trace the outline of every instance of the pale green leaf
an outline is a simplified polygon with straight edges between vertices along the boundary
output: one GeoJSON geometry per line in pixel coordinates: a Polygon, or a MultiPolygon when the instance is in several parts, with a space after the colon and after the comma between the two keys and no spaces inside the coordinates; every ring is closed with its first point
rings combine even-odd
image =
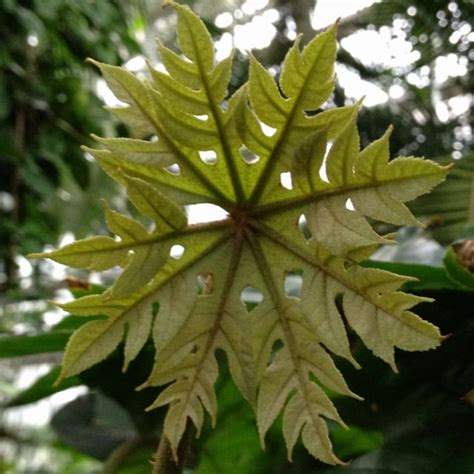
{"type": "Polygon", "coordinates": [[[156,132],[155,126],[151,123],[149,119],[142,114],[140,110],[130,106],[106,106],[105,109],[109,111],[120,121],[127,125],[133,137],[143,138],[152,135],[156,132]]]}
{"type": "Polygon", "coordinates": [[[191,89],[183,85],[168,74],[155,70],[148,62],[148,66],[154,82],[154,86],[161,92],[161,99],[173,106],[190,114],[195,114],[204,115],[208,112],[207,101],[205,95],[202,90],[197,90],[191,89]]]}
{"type": "Polygon", "coordinates": [[[105,216],[108,229],[113,233],[119,236],[123,242],[132,241],[139,241],[145,239],[149,236],[147,229],[142,224],[136,220],[111,209],[108,204],[104,201],[105,216]]]}
{"type": "Polygon", "coordinates": [[[89,59],[89,61],[100,69],[109,87],[119,100],[123,102],[133,109],[133,111],[141,120],[150,122],[151,125],[156,125],[156,118],[153,110],[149,106],[150,99],[149,90],[143,82],[138,79],[135,75],[123,68],[102,63],[89,59]]]}
{"type": "Polygon", "coordinates": [[[215,123],[209,118],[203,120],[172,105],[165,100],[163,93],[159,94],[153,91],[153,101],[155,109],[163,124],[164,129],[171,135],[179,137],[181,143],[191,148],[195,148],[201,150],[207,150],[218,144],[219,138],[216,129],[215,123]]]}
{"type": "Polygon", "coordinates": [[[301,103],[301,107],[305,110],[315,110],[324,102],[334,86],[333,81],[334,69],[334,65],[336,54],[336,30],[335,26],[325,32],[321,33],[304,48],[301,54],[299,50],[299,38],[295,43],[288,53],[283,64],[282,76],[280,82],[282,90],[286,97],[297,97],[301,103]],[[306,83],[309,76],[312,80],[306,83]]]}
{"type": "Polygon", "coordinates": [[[296,151],[292,171],[293,185],[300,193],[310,192],[314,192],[318,189],[322,189],[325,185],[320,175],[320,172],[326,152],[327,144],[327,133],[326,128],[316,132],[306,139],[296,151]]]}
{"type": "MultiPolygon", "coordinates": [[[[137,164],[129,160],[125,161],[107,150],[94,150],[84,147],[99,163],[100,165],[107,174],[119,183],[123,185],[123,179],[124,173],[129,176],[137,178],[150,183],[155,187],[163,194],[178,204],[187,204],[197,202],[214,202],[216,198],[206,187],[204,184],[197,181],[185,167],[179,166],[179,173],[175,173],[169,170],[141,164],[137,164]]],[[[215,203],[219,203],[218,199],[215,203]]]]}
{"type": "Polygon", "coordinates": [[[60,249],[49,252],[31,254],[29,258],[49,258],[59,263],[77,268],[82,268],[94,271],[103,271],[119,264],[127,257],[128,249],[110,237],[104,236],[97,236],[74,242],[65,246],[60,249]]]}
{"type": "Polygon", "coordinates": [[[128,195],[131,201],[140,212],[154,221],[158,231],[162,232],[166,230],[180,230],[186,228],[187,223],[187,219],[181,209],[146,182],[139,179],[124,176],[124,180],[128,195]]]}
{"type": "Polygon", "coordinates": [[[389,159],[389,132],[361,151],[355,117],[362,103],[321,111],[334,86],[334,65],[336,50],[336,26],[322,32],[301,51],[299,37],[285,58],[279,83],[250,55],[250,80],[231,96],[227,97],[233,55],[217,63],[213,43],[204,25],[189,8],[170,1],[165,4],[177,9],[179,55],[158,42],[158,51],[168,74],[149,67],[152,81],[143,81],[124,69],[96,63],[116,96],[126,105],[116,112],[138,129],[136,135],[147,139],[97,138],[104,149],[88,150],[111,177],[126,189],[130,201],[140,214],[153,222],[153,226],[105,207],[107,227],[115,237],[96,236],[35,257],[48,257],[68,265],[99,271],[121,265],[122,273],[104,294],[88,296],[60,306],[78,315],[103,317],[86,322],[71,338],[65,352],[61,377],[73,376],[101,361],[124,342],[124,371],[150,338],[156,349],[153,369],[141,387],[167,386],[148,409],[168,405],[163,431],[175,454],[189,422],[200,431],[208,414],[215,424],[218,404],[214,387],[219,374],[215,351],[223,351],[234,382],[255,410],[261,442],[272,424],[280,415],[289,457],[299,439],[313,456],[329,464],[341,464],[332,451],[326,419],[344,425],[326,391],[356,398],[331,357],[337,354],[358,366],[352,355],[345,326],[349,325],[373,353],[396,369],[395,349],[426,350],[438,347],[442,338],[437,328],[411,312],[415,304],[428,300],[398,290],[408,279],[388,272],[361,267],[358,262],[381,244],[392,240],[376,233],[368,219],[399,225],[418,223],[404,203],[428,191],[444,179],[447,169],[417,157],[389,159]],[[184,213],[186,205],[211,202],[227,212],[225,220],[190,226],[184,213]],[[286,288],[289,275],[299,275],[303,282],[298,292],[286,288]]]}
{"type": "Polygon", "coordinates": [[[179,166],[185,166],[193,177],[210,192],[224,201],[228,201],[228,195],[233,189],[226,183],[222,173],[211,179],[203,171],[204,163],[195,159],[197,155],[190,156],[187,149],[183,147],[183,137],[172,134],[178,131],[187,136],[187,125],[195,127],[195,131],[199,132],[196,138],[200,146],[206,144],[215,142],[215,132],[212,126],[200,120],[193,115],[188,114],[187,120],[179,115],[179,111],[171,106],[164,107],[163,95],[152,88],[148,82],[140,81],[136,76],[122,68],[107,65],[90,60],[101,70],[108,85],[119,99],[128,105],[125,109],[125,118],[132,118],[132,122],[136,122],[140,129],[144,130],[144,123],[148,122],[153,127],[154,133],[157,133],[164,146],[175,156],[179,166]]]}
{"type": "Polygon", "coordinates": [[[354,162],[358,155],[360,149],[359,136],[357,130],[355,118],[345,128],[331,148],[327,157],[326,172],[329,183],[333,186],[341,186],[350,185],[353,180],[353,174],[354,162]]]}
{"type": "Polygon", "coordinates": [[[239,301],[240,274],[239,261],[242,256],[240,247],[224,244],[217,252],[212,261],[209,257],[198,264],[198,269],[204,264],[210,278],[209,287],[205,287],[202,295],[198,296],[195,289],[196,281],[196,272],[189,272],[186,282],[181,278],[170,281],[161,291],[160,306],[155,323],[154,338],[157,354],[157,362],[145,386],[161,385],[171,382],[179,374],[176,382],[156,400],[150,409],[168,403],[168,394],[173,393],[173,403],[165,421],[166,432],[175,453],[188,418],[191,418],[199,431],[202,427],[201,402],[215,422],[217,406],[213,387],[218,374],[214,351],[219,348],[226,350],[231,360],[230,367],[238,386],[250,401],[254,398],[255,387],[251,385],[252,380],[246,380],[250,376],[252,364],[251,352],[242,327],[235,324],[234,318],[245,320],[239,314],[245,313],[243,303],[239,301]],[[224,270],[224,278],[220,280],[213,279],[220,270],[224,270]],[[174,315],[172,323],[166,323],[170,317],[174,315]]]}
{"type": "Polygon", "coordinates": [[[101,361],[111,353],[122,340],[125,329],[127,330],[124,353],[124,371],[130,363],[134,359],[148,339],[153,315],[151,299],[146,297],[136,303],[134,299],[126,298],[111,300],[106,293],[105,297],[94,295],[85,297],[81,299],[61,306],[65,310],[78,314],[87,315],[106,314],[110,318],[105,321],[93,321],[86,324],[75,332],[67,346],[63,362],[63,368],[60,378],[77,374],[101,361]]]}
{"type": "Polygon", "coordinates": [[[78,374],[96,364],[104,359],[113,352],[121,341],[123,336],[123,326],[113,324],[109,319],[108,321],[92,321],[85,324],[78,329],[71,337],[66,346],[65,353],[63,360],[63,368],[58,380],[74,375],[78,374]],[[88,353],[88,357],[80,357],[84,353],[88,353]]]}
{"type": "Polygon", "coordinates": [[[174,2],[166,2],[165,5],[170,5],[174,7],[178,14],[178,25],[177,30],[178,40],[178,44],[182,52],[192,61],[200,64],[203,71],[208,72],[214,67],[214,45],[211,37],[209,33],[201,20],[187,7],[174,2]]]}
{"type": "Polygon", "coordinates": [[[199,90],[200,84],[198,72],[192,62],[187,61],[168,48],[158,39],[157,44],[161,59],[168,73],[181,84],[191,89],[199,90]]]}
{"type": "Polygon", "coordinates": [[[162,168],[174,164],[178,158],[174,154],[166,143],[162,141],[156,141],[152,142],[144,140],[121,138],[103,138],[92,135],[93,138],[103,145],[110,151],[117,156],[123,161],[140,166],[162,168]]]}
{"type": "Polygon", "coordinates": [[[375,244],[390,244],[392,242],[379,236],[372,228],[363,216],[353,211],[346,208],[346,196],[339,196],[334,198],[319,201],[308,206],[308,210],[305,214],[308,220],[309,227],[314,239],[324,245],[336,254],[343,255],[347,255],[351,249],[369,246],[375,244]],[[334,232],[338,232],[338,239],[334,239],[334,232]]]}

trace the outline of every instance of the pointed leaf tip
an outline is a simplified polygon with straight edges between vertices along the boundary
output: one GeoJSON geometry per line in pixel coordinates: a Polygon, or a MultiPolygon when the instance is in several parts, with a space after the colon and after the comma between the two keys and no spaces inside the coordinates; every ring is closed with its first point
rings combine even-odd
{"type": "Polygon", "coordinates": [[[89,57],[85,59],[85,62],[93,65],[100,69],[102,67],[100,66],[105,66],[108,64],[102,63],[92,58],[89,57]]]}
{"type": "Polygon", "coordinates": [[[54,382],[53,383],[53,387],[58,387],[61,383],[66,377],[64,376],[62,370],[61,372],[54,382]]]}

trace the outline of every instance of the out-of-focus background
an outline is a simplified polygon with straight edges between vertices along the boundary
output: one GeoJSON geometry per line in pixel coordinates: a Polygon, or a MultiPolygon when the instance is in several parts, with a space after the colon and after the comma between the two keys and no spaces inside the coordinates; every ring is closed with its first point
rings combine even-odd
{"type": "MultiPolygon", "coordinates": [[[[436,297],[437,303],[419,311],[454,337],[442,350],[424,356],[400,355],[401,375],[397,376],[359,347],[364,375],[342,365],[353,389],[366,397],[366,403],[334,400],[351,429],[347,431],[331,425],[331,434],[338,456],[353,461],[351,467],[329,470],[298,449],[289,465],[278,428],[270,434],[266,453],[260,450],[252,415],[225,376],[219,381],[220,410],[217,430],[206,429],[189,459],[189,474],[331,473],[470,474],[474,471],[473,428],[474,382],[471,268],[459,256],[474,234],[474,194],[473,117],[474,3],[470,0],[449,1],[441,0],[197,0],[185,1],[202,17],[216,42],[218,60],[228,56],[234,47],[237,51],[230,87],[235,91],[246,79],[249,49],[278,77],[281,60],[299,32],[306,41],[340,17],[336,91],[331,100],[337,107],[365,97],[358,123],[364,145],[381,135],[390,123],[395,126],[391,142],[392,155],[422,156],[455,165],[448,181],[429,196],[414,202],[412,208],[426,225],[425,229],[402,228],[398,232],[399,246],[380,249],[373,258],[390,268],[422,278],[411,290],[436,297]],[[456,254],[443,262],[446,250],[454,241],[456,254]]],[[[0,473],[48,473],[150,472],[148,458],[157,438],[163,413],[143,414],[152,394],[132,390],[145,378],[150,355],[146,350],[125,376],[120,375],[120,353],[96,367],[53,388],[62,348],[78,322],[50,305],[48,299],[64,300],[107,283],[107,277],[74,272],[52,262],[31,262],[24,256],[105,230],[100,201],[103,197],[119,209],[126,209],[125,196],[79,146],[91,144],[90,133],[106,136],[127,135],[127,129],[102,106],[118,102],[92,65],[84,63],[87,56],[146,75],[145,56],[160,68],[154,37],[174,46],[176,19],[174,11],[153,0],[3,0],[0,4],[0,407],[0,473]]],[[[193,210],[193,220],[202,219],[199,208],[193,210]]]]}

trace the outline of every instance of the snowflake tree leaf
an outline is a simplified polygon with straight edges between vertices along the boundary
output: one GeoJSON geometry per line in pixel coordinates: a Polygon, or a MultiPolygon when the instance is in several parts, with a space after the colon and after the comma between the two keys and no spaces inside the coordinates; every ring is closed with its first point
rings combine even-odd
{"type": "Polygon", "coordinates": [[[315,37],[302,51],[299,38],[286,56],[279,82],[251,55],[249,81],[228,98],[232,55],[218,63],[211,38],[201,20],[186,6],[169,1],[165,4],[177,10],[179,55],[158,42],[158,51],[167,74],[149,64],[150,80],[142,80],[122,68],[97,63],[112,90],[125,105],[118,114],[138,126],[137,138],[96,138],[103,149],[87,149],[110,176],[126,189],[129,199],[148,224],[105,207],[106,222],[112,236],[95,236],[47,253],[34,254],[35,259],[47,257],[68,265],[98,271],[120,265],[122,273],[103,294],[88,296],[59,306],[84,317],[87,322],[73,334],[66,348],[61,378],[75,375],[104,359],[124,341],[124,371],[150,338],[155,346],[155,364],[143,387],[167,386],[149,408],[169,406],[163,429],[175,455],[188,423],[200,430],[207,415],[216,423],[217,403],[214,387],[218,374],[216,351],[224,352],[231,375],[242,394],[254,408],[261,442],[275,419],[281,415],[289,458],[299,439],[313,456],[329,464],[341,464],[332,451],[326,419],[343,424],[326,390],[358,398],[347,385],[332,358],[339,355],[355,364],[346,328],[351,327],[369,349],[396,370],[395,348],[411,351],[434,349],[443,340],[437,328],[411,312],[416,303],[427,300],[399,291],[406,278],[384,271],[361,267],[358,262],[391,237],[378,235],[368,219],[399,225],[418,223],[404,204],[431,189],[444,179],[448,169],[418,157],[389,159],[389,131],[361,151],[356,119],[361,103],[328,110],[324,104],[333,90],[336,47],[336,25],[315,37]],[[226,211],[226,219],[189,225],[185,212],[186,206],[209,202],[226,211]],[[295,293],[287,285],[293,274],[302,279],[295,293]],[[87,321],[88,315],[103,317],[87,321]]]}

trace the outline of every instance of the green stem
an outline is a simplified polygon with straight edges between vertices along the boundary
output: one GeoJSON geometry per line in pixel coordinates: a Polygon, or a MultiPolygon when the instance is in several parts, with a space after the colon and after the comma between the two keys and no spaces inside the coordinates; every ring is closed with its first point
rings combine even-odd
{"type": "MultiPolygon", "coordinates": [[[[196,41],[194,34],[191,34],[196,57],[198,58],[196,65],[198,69],[204,91],[206,95],[208,103],[212,116],[214,119],[222,148],[224,157],[230,176],[231,180],[236,196],[237,202],[241,203],[244,199],[244,192],[238,170],[232,156],[232,149],[228,141],[224,125],[222,121],[222,112],[219,106],[214,100],[206,71],[203,69],[203,65],[201,59],[201,51],[196,41]]],[[[189,24],[188,27],[193,28],[189,24]]]]}

